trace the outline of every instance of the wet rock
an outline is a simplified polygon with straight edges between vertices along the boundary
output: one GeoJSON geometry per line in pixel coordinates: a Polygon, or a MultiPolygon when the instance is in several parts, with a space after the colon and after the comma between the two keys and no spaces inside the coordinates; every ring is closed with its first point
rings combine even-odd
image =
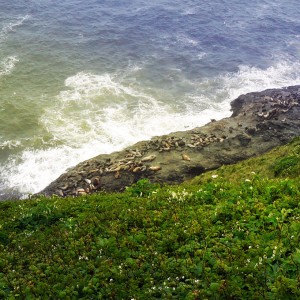
{"type": "Polygon", "coordinates": [[[250,127],[251,128],[247,128],[245,129],[248,134],[250,135],[254,135],[256,132],[256,128],[250,127]]]}
{"type": "Polygon", "coordinates": [[[245,134],[241,134],[236,137],[239,139],[239,140],[242,146],[246,146],[250,143],[251,139],[251,137],[245,134]]]}

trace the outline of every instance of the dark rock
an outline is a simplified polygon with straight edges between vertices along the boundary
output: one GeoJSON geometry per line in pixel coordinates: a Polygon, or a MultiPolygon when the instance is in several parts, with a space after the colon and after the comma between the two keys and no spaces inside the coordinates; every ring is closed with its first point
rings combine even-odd
{"type": "Polygon", "coordinates": [[[152,182],[172,184],[182,182],[206,171],[215,169],[223,165],[232,164],[244,159],[261,154],[277,146],[287,143],[293,138],[300,135],[300,86],[294,86],[281,89],[272,89],[261,92],[250,93],[239,97],[232,102],[232,116],[218,121],[214,121],[195,129],[182,132],[176,132],[138,143],[121,151],[98,156],[81,163],[70,169],[53,182],[40,193],[47,195],[69,196],[82,195],[100,190],[109,191],[122,191],[128,186],[143,178],[149,178],[152,182]],[[148,159],[151,155],[155,156],[154,160],[148,159]]]}
{"type": "Polygon", "coordinates": [[[256,129],[252,127],[251,128],[247,128],[246,131],[249,135],[254,135],[256,133],[256,129]]]}
{"type": "Polygon", "coordinates": [[[239,134],[241,135],[237,135],[238,140],[239,140],[241,145],[243,146],[247,146],[250,142],[251,141],[251,137],[247,135],[243,134],[239,134]]]}

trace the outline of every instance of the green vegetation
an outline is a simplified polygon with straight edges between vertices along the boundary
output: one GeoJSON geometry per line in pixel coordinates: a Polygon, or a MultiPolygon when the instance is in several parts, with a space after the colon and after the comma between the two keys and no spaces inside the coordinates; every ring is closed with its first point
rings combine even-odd
{"type": "Polygon", "coordinates": [[[0,299],[199,299],[300,299],[300,179],[299,174],[300,138],[287,145],[273,150],[266,155],[204,174],[189,183],[173,187],[152,185],[146,180],[140,181],[122,194],[97,194],[75,198],[41,198],[23,201],[0,203],[0,299]]]}

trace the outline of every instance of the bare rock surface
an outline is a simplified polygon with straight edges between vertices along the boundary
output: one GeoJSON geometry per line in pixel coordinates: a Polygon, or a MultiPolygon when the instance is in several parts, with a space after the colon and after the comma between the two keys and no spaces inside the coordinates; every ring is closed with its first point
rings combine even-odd
{"type": "Polygon", "coordinates": [[[192,130],[172,133],[162,136],[154,137],[150,140],[139,142],[121,151],[97,156],[81,163],[66,172],[39,193],[49,196],[54,194],[62,197],[69,196],[86,195],[100,190],[109,191],[120,191],[141,179],[148,178],[151,182],[173,184],[180,183],[206,171],[215,169],[223,165],[232,164],[250,157],[259,155],[274,147],[287,143],[293,138],[300,135],[300,85],[279,89],[271,89],[261,92],[255,92],[240,96],[231,103],[232,116],[218,121],[213,120],[204,126],[195,128],[192,130]]]}

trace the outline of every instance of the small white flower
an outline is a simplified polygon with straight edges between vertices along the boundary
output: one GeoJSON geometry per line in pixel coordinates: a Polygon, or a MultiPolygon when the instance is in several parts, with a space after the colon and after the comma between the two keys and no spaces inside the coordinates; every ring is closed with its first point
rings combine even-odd
{"type": "Polygon", "coordinates": [[[176,192],[172,191],[171,194],[172,198],[176,198],[177,195],[176,192]]]}
{"type": "Polygon", "coordinates": [[[219,176],[217,174],[213,174],[211,177],[215,179],[216,178],[219,176]]]}

